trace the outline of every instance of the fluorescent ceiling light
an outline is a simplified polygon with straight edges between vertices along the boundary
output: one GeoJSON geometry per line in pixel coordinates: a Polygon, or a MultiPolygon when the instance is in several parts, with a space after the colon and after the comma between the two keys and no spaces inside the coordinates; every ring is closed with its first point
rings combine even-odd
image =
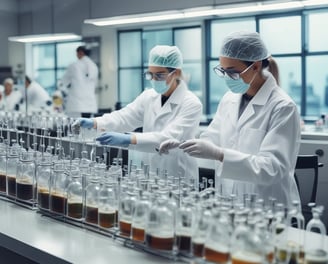
{"type": "Polygon", "coordinates": [[[131,15],[112,17],[108,18],[92,19],[88,19],[84,21],[84,23],[91,24],[98,26],[120,25],[125,24],[141,23],[146,22],[153,22],[167,20],[172,20],[184,18],[184,14],[182,12],[174,11],[169,11],[165,12],[157,12],[145,14],[141,14],[131,15]]]}
{"type": "Polygon", "coordinates": [[[48,34],[32,35],[28,35],[18,36],[8,37],[9,41],[20,42],[26,43],[43,42],[65,41],[72,40],[80,40],[81,38],[81,36],[71,33],[63,33],[59,34],[48,34]]]}
{"type": "Polygon", "coordinates": [[[84,21],[84,23],[91,24],[98,26],[108,26],[129,24],[160,21],[171,20],[175,20],[187,18],[192,18],[214,16],[221,16],[237,14],[242,15],[242,14],[264,12],[283,10],[293,10],[302,9],[306,7],[310,7],[328,5],[328,0],[305,0],[301,1],[288,1],[272,2],[268,3],[264,1],[262,2],[258,2],[245,5],[237,5],[228,7],[220,6],[212,6],[200,8],[170,11],[149,13],[104,18],[94,19],[88,19],[84,21]]]}

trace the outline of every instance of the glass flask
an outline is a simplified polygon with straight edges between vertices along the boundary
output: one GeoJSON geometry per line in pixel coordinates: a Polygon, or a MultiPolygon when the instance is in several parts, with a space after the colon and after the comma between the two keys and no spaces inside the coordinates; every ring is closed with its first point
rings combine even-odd
{"type": "Polygon", "coordinates": [[[52,165],[51,157],[47,152],[44,157],[37,165],[36,171],[37,187],[37,200],[39,209],[48,210],[49,210],[50,188],[50,179],[52,171],[53,166],[52,165]]]}
{"type": "Polygon", "coordinates": [[[79,171],[77,167],[73,166],[72,165],[69,172],[71,180],[67,188],[67,207],[66,211],[69,218],[72,218],[77,220],[81,220],[83,217],[83,196],[82,179],[79,171]]]}
{"type": "Polygon", "coordinates": [[[7,146],[3,144],[1,144],[0,149],[0,194],[6,195],[7,191],[6,177],[6,173],[7,155],[7,146]]]}
{"type": "Polygon", "coordinates": [[[9,153],[7,157],[6,173],[7,185],[7,193],[8,197],[16,198],[16,181],[17,165],[19,161],[19,147],[17,143],[16,145],[16,140],[12,140],[12,145],[9,149],[9,153]]]}
{"type": "Polygon", "coordinates": [[[312,207],[312,219],[308,223],[306,227],[305,244],[305,259],[304,264],[328,264],[328,255],[326,249],[325,240],[326,232],[326,228],[324,224],[320,218],[323,212],[323,206],[312,207]],[[314,232],[317,233],[318,234],[314,234],[314,232]]]}
{"type": "Polygon", "coordinates": [[[139,198],[136,202],[134,211],[132,219],[131,236],[132,240],[136,242],[142,242],[142,244],[145,240],[145,232],[147,220],[147,218],[151,205],[150,198],[150,194],[142,190],[139,190],[139,198]]]}
{"type": "Polygon", "coordinates": [[[205,241],[204,248],[204,257],[206,261],[225,264],[229,263],[230,257],[230,244],[232,229],[229,214],[229,208],[227,207],[221,206],[221,208],[215,208],[215,212],[211,221],[209,231],[205,241]]]}
{"type": "Polygon", "coordinates": [[[25,201],[29,201],[32,202],[36,201],[36,191],[35,168],[35,163],[33,157],[34,153],[32,152],[22,152],[20,155],[19,162],[17,166],[16,185],[16,193],[17,199],[25,201]]]}
{"type": "Polygon", "coordinates": [[[128,191],[124,194],[122,192],[123,196],[121,195],[119,203],[119,210],[118,214],[119,220],[119,226],[120,234],[121,236],[130,237],[131,231],[132,218],[133,216],[135,205],[137,199],[136,194],[132,191],[134,191],[132,187],[129,187],[128,191]]]}
{"type": "Polygon", "coordinates": [[[257,222],[256,225],[256,231],[260,237],[263,244],[263,246],[265,257],[265,263],[268,264],[273,264],[275,259],[274,260],[274,255],[275,249],[274,244],[272,238],[272,230],[270,230],[270,228],[267,222],[263,219],[262,220],[262,221],[257,222]]]}
{"type": "Polygon", "coordinates": [[[59,162],[54,164],[54,167],[52,175],[51,173],[50,188],[50,211],[57,214],[64,215],[66,214],[67,200],[66,189],[68,180],[67,177],[68,176],[65,170],[65,166],[63,162],[59,162]]]}
{"type": "Polygon", "coordinates": [[[98,176],[98,174],[93,171],[93,174],[91,178],[90,177],[90,182],[86,188],[85,193],[85,199],[84,210],[85,222],[89,224],[96,225],[98,225],[98,213],[99,199],[100,183],[100,179],[98,176]]]}
{"type": "Polygon", "coordinates": [[[178,250],[183,253],[190,254],[191,250],[191,237],[193,229],[194,219],[194,210],[195,208],[193,204],[193,200],[189,197],[186,197],[182,199],[181,203],[181,207],[177,209],[176,218],[176,242],[178,250]]]}
{"type": "Polygon", "coordinates": [[[118,209],[118,202],[117,193],[115,187],[116,187],[114,183],[110,178],[106,178],[103,184],[100,189],[99,194],[99,202],[98,221],[98,225],[103,228],[111,228],[115,226],[116,226],[117,217],[118,209]]]}
{"type": "Polygon", "coordinates": [[[154,202],[151,207],[147,218],[146,233],[145,239],[147,246],[153,249],[158,250],[172,251],[173,249],[175,239],[174,238],[174,223],[175,217],[174,212],[172,206],[168,206],[169,200],[165,192],[159,194],[159,195],[154,202]]]}
{"type": "Polygon", "coordinates": [[[212,207],[210,205],[202,204],[201,204],[199,209],[197,210],[196,211],[195,224],[193,225],[192,244],[192,252],[193,256],[197,258],[203,258],[205,240],[209,229],[212,216],[212,212],[211,211],[212,207]]]}
{"type": "Polygon", "coordinates": [[[305,222],[304,217],[301,211],[301,207],[299,201],[293,201],[292,203],[292,207],[289,211],[288,213],[287,220],[289,227],[297,228],[300,231],[295,234],[292,228],[288,228],[288,240],[287,244],[290,251],[291,250],[289,263],[303,263],[304,259],[304,234],[303,230],[305,229],[305,222]],[[292,237],[290,234],[292,231],[294,234],[292,237]]]}

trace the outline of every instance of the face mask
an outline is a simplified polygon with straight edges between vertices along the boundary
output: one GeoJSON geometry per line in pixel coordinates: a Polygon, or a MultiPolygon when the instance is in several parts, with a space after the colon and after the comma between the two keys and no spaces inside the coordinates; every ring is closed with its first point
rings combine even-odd
{"type": "Polygon", "coordinates": [[[236,80],[232,79],[226,76],[225,81],[227,85],[231,91],[231,92],[236,93],[244,94],[249,88],[250,84],[245,83],[242,78],[240,78],[236,80]]]}
{"type": "Polygon", "coordinates": [[[162,81],[159,81],[151,80],[151,84],[154,90],[159,94],[165,94],[168,90],[170,87],[170,85],[166,84],[166,80],[162,81]]]}

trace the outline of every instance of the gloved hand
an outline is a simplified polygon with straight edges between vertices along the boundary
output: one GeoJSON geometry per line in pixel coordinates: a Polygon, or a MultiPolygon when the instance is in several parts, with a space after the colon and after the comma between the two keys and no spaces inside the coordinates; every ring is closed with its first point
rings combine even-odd
{"type": "Polygon", "coordinates": [[[127,145],[131,144],[131,134],[127,134],[114,132],[106,132],[99,136],[99,137],[95,139],[100,142],[100,144],[105,145],[124,146],[129,146],[127,145]]]}
{"type": "Polygon", "coordinates": [[[191,139],[193,140],[188,140],[180,144],[179,147],[181,149],[186,153],[194,157],[207,159],[218,160],[223,161],[223,154],[222,149],[211,142],[207,141],[208,140],[196,139],[191,139]]]}
{"type": "Polygon", "coordinates": [[[180,145],[180,141],[179,141],[176,139],[168,139],[164,141],[160,144],[160,146],[158,150],[159,154],[168,154],[170,149],[172,149],[176,148],[180,145]]]}
{"type": "Polygon", "coordinates": [[[75,128],[83,127],[84,128],[93,128],[94,124],[94,120],[89,118],[78,118],[72,125],[73,130],[75,128]]]}

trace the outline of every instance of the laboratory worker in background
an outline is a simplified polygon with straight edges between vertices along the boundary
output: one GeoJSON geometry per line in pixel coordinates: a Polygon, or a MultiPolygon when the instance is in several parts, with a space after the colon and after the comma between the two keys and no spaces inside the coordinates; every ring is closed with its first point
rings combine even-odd
{"type": "Polygon", "coordinates": [[[51,99],[48,93],[40,84],[35,81],[33,81],[27,76],[25,76],[26,99],[27,101],[28,106],[28,110],[29,112],[42,110],[45,109],[50,109],[51,103],[52,105],[51,99]]]}
{"type": "Polygon", "coordinates": [[[64,108],[67,115],[73,117],[90,117],[92,113],[97,113],[98,110],[96,96],[95,92],[98,81],[98,66],[88,57],[89,51],[83,46],[79,46],[76,51],[77,56],[78,60],[74,63],[70,64],[62,78],[59,83],[59,89],[66,95],[66,99],[64,104],[64,108]]]}
{"type": "Polygon", "coordinates": [[[20,104],[22,99],[22,95],[20,91],[14,89],[14,82],[12,78],[6,78],[3,83],[4,89],[3,93],[1,93],[1,99],[0,97],[2,109],[6,111],[12,111],[19,110],[20,104]]]}
{"type": "Polygon", "coordinates": [[[274,197],[280,202],[290,207],[293,200],[301,201],[294,177],[294,171],[300,143],[300,117],[295,103],[278,84],[278,68],[261,39],[259,34],[255,32],[235,32],[226,37],[220,50],[219,65],[214,68],[215,72],[224,79],[229,90],[223,97],[220,102],[213,120],[205,131],[201,134],[199,139],[188,140],[182,144],[173,139],[162,143],[160,147],[160,153],[169,153],[171,148],[178,147],[191,156],[215,160],[217,164],[216,179],[216,186],[220,188],[224,195],[235,194],[241,199],[244,194],[256,193],[267,202],[270,197],[274,197]]]}
{"type": "Polygon", "coordinates": [[[175,150],[171,156],[161,157],[157,152],[159,146],[161,142],[172,137],[182,141],[194,138],[197,133],[202,112],[202,105],[200,101],[188,88],[182,77],[182,71],[183,59],[180,50],[175,46],[157,45],[149,53],[148,71],[144,73],[144,78],[150,82],[152,87],[144,90],[134,101],[120,110],[92,119],[80,119],[79,124],[83,127],[95,128],[106,131],[97,139],[102,144],[106,144],[120,146],[125,146],[129,145],[138,150],[150,153],[150,169],[154,171],[158,168],[162,171],[166,169],[169,175],[178,176],[197,179],[198,171],[195,159],[187,155],[180,150],[175,150]],[[144,128],[142,133],[136,133],[132,131],[140,127],[144,128]]]}

